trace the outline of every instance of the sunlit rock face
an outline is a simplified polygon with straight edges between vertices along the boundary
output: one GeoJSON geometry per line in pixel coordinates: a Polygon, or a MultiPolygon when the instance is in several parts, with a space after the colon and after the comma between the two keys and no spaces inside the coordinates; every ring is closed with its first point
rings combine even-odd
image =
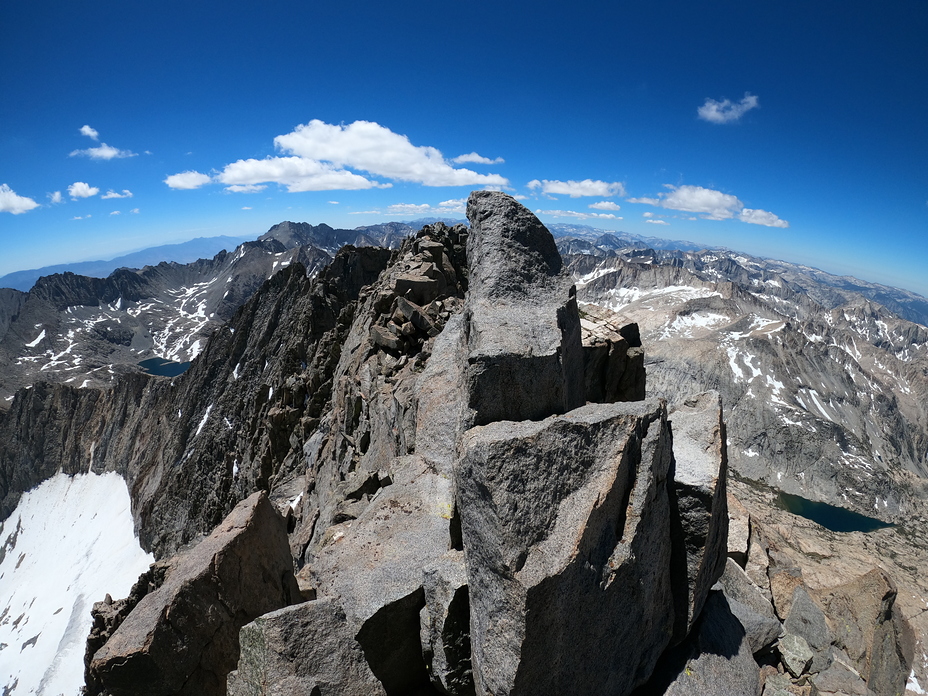
{"type": "Polygon", "coordinates": [[[134,533],[128,491],[122,478],[114,473],[100,475],[92,474],[69,476],[60,473],[24,494],[12,515],[0,526],[0,686],[4,693],[31,694],[76,694],[84,682],[84,654],[86,638],[91,627],[91,606],[108,594],[118,598],[126,595],[138,577],[154,559],[142,550],[134,533]]]}

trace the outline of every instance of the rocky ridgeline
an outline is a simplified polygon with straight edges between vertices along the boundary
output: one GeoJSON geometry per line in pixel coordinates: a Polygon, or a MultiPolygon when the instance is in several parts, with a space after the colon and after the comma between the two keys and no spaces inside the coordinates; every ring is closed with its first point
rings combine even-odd
{"type": "Polygon", "coordinates": [[[99,602],[87,653],[87,694],[248,694],[448,694],[757,694],[763,686],[770,693],[837,693],[846,672],[876,693],[894,693],[912,661],[904,618],[894,613],[891,586],[882,576],[827,594],[803,585],[802,576],[758,520],[735,513],[729,535],[726,429],[717,393],[705,392],[666,403],[645,397],[644,357],[637,328],[602,307],[578,306],[575,288],[549,233],[530,212],[503,193],[476,192],[467,203],[470,228],[429,225],[395,251],[345,248],[314,281],[296,264],[274,275],[212,338],[187,373],[172,379],[135,375],[119,379],[109,392],[45,384],[20,392],[0,421],[0,490],[7,515],[21,491],[56,471],[118,470],[128,481],[140,540],[160,558],[125,600],[99,602]],[[802,622],[818,622],[818,608],[830,633],[812,636],[802,622]],[[818,651],[807,661],[798,637],[818,651]]]}

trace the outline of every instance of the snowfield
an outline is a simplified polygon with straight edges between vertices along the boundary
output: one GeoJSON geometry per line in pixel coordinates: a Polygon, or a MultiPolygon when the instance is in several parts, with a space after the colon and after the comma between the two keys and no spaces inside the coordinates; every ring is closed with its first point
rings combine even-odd
{"type": "Polygon", "coordinates": [[[0,563],[0,691],[16,695],[77,696],[83,683],[85,641],[92,624],[90,611],[94,602],[101,601],[108,592],[114,599],[125,597],[140,574],[155,560],[143,552],[134,533],[128,490],[122,478],[113,472],[102,475],[90,473],[71,477],[60,473],[23,495],[14,513],[0,527],[0,545],[6,553],[0,563]]]}

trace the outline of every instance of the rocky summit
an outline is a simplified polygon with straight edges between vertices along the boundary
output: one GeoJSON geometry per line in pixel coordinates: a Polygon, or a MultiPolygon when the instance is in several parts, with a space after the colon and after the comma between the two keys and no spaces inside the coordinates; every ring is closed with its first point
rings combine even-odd
{"type": "MultiPolygon", "coordinates": [[[[624,319],[609,285],[623,260],[564,261],[550,232],[523,206],[505,193],[479,191],[467,200],[469,226],[434,223],[405,239],[395,251],[344,246],[325,269],[309,273],[297,258],[269,278],[212,334],[187,371],[171,378],[127,372],[104,390],[43,382],[18,391],[0,418],[0,516],[8,517],[24,492],[56,473],[117,471],[127,482],[139,541],[158,558],[125,599],[98,598],[87,644],[84,694],[89,696],[168,695],[292,696],[453,696],[709,694],[901,694],[924,676],[908,589],[863,552],[842,555],[844,540],[784,524],[765,487],[733,473],[732,462],[753,456],[731,450],[731,421],[741,446],[748,418],[730,413],[727,381],[681,377],[689,354],[669,354],[652,328],[624,319]],[[652,350],[666,356],[670,371],[647,357],[652,350]]],[[[262,238],[262,245],[336,239],[331,228],[285,223],[262,238]]],[[[728,314],[752,301],[734,292],[731,299],[702,294],[728,314]]],[[[739,339],[772,327],[745,321],[739,339]]],[[[765,387],[787,402],[786,392],[767,381],[765,387]]],[[[755,363],[733,354],[742,371],[755,363]]]]}

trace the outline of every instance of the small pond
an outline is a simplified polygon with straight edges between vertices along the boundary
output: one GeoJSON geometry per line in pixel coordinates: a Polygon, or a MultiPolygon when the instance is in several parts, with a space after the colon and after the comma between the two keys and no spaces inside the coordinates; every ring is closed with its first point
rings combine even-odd
{"type": "Polygon", "coordinates": [[[777,504],[780,508],[810,520],[832,531],[839,532],[850,532],[855,531],[870,532],[894,525],[843,508],[823,503],[811,501],[802,497],[780,492],[778,498],[777,504]]]}
{"type": "Polygon", "coordinates": [[[190,362],[177,362],[168,360],[163,358],[156,357],[143,360],[138,363],[147,373],[158,376],[175,377],[186,371],[190,367],[190,362]]]}

